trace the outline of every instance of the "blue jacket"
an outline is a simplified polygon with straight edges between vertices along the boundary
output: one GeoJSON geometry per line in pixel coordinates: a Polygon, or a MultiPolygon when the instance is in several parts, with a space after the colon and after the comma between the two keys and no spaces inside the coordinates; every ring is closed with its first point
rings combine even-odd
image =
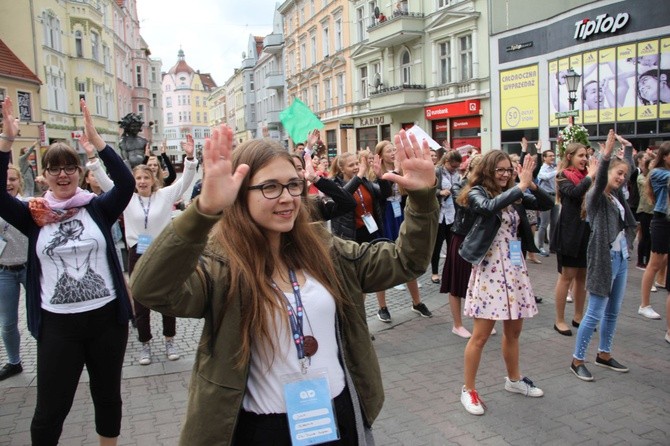
{"type": "MultiPolygon", "coordinates": [[[[104,236],[107,246],[106,253],[115,288],[118,320],[120,324],[126,323],[132,316],[131,306],[124,276],[115,248],[111,228],[126,207],[132,196],[135,184],[133,175],[116,152],[111,147],[107,146],[98,154],[115,181],[115,188],[93,199],[85,208],[99,227],[104,236]]],[[[41,228],[33,221],[27,203],[12,197],[6,190],[8,167],[10,152],[0,152],[0,216],[27,236],[29,245],[28,250],[26,304],[28,328],[34,338],[39,339],[41,324],[41,291],[40,286],[41,266],[36,250],[36,244],[41,228]]]]}

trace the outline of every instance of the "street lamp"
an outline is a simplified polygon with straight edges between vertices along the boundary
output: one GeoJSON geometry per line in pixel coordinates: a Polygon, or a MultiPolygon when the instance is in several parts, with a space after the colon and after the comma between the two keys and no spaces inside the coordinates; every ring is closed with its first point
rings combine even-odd
{"type": "Polygon", "coordinates": [[[565,76],[565,79],[569,95],[568,99],[570,107],[570,110],[574,110],[574,105],[577,99],[576,93],[578,89],[578,86],[581,76],[580,74],[576,72],[571,68],[569,68],[565,76]]]}

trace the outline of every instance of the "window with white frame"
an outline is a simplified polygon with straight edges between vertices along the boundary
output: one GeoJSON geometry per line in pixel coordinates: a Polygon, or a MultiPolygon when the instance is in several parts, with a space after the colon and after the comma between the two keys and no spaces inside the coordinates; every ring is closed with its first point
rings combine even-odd
{"type": "Polygon", "coordinates": [[[44,36],[44,45],[57,51],[61,51],[61,30],[60,21],[52,11],[44,11],[42,17],[44,36]]]}
{"type": "Polygon", "coordinates": [[[109,117],[110,118],[115,118],[113,114],[114,106],[114,97],[112,89],[111,88],[106,91],[105,92],[105,97],[106,111],[105,116],[109,117]]]}
{"type": "Polygon", "coordinates": [[[86,82],[77,81],[77,90],[80,95],[83,94],[85,95],[86,91],[86,82]]]}
{"type": "Polygon", "coordinates": [[[151,82],[157,82],[157,70],[155,66],[152,66],[150,72],[151,70],[151,82]]]}
{"type": "Polygon", "coordinates": [[[202,137],[202,129],[200,128],[195,128],[194,131],[194,135],[193,135],[195,139],[201,139],[202,137]]]}
{"type": "Polygon", "coordinates": [[[195,98],[195,105],[198,107],[200,107],[200,98],[201,97],[197,96],[195,98]]]}
{"type": "Polygon", "coordinates": [[[312,65],[316,64],[317,60],[317,50],[316,37],[313,33],[310,37],[311,60],[311,65],[312,65]]]}
{"type": "Polygon", "coordinates": [[[332,106],[332,82],[330,78],[324,81],[324,93],[325,105],[325,109],[330,109],[332,106]]]}
{"type": "Polygon", "coordinates": [[[367,38],[366,20],[365,13],[365,8],[366,7],[362,6],[356,9],[356,22],[357,36],[358,42],[361,42],[367,38]]]}
{"type": "Polygon", "coordinates": [[[345,75],[346,74],[342,73],[337,75],[336,79],[337,85],[337,105],[340,106],[344,104],[345,102],[345,75]]]}
{"type": "Polygon", "coordinates": [[[451,57],[451,44],[449,41],[438,43],[439,69],[439,74],[440,84],[447,84],[452,82],[451,75],[452,60],[451,57]]]}
{"type": "MultiPolygon", "coordinates": [[[[206,123],[208,120],[208,116],[207,112],[204,112],[203,115],[203,121],[206,123]]],[[[209,135],[205,136],[208,137],[208,136],[209,135]]]]}
{"type": "Polygon", "coordinates": [[[313,17],[315,14],[315,0],[310,0],[310,17],[313,17]]]}
{"type": "Polygon", "coordinates": [[[174,99],[170,96],[166,96],[165,100],[166,106],[166,108],[171,108],[172,106],[172,99],[174,99]]]}
{"type": "Polygon", "coordinates": [[[65,112],[67,111],[66,102],[65,77],[64,73],[60,70],[56,69],[50,69],[46,77],[48,90],[48,100],[49,108],[54,111],[65,112]]]}
{"type": "Polygon", "coordinates": [[[168,112],[166,115],[166,122],[168,125],[173,124],[173,114],[172,112],[168,112]]]}
{"type": "Polygon", "coordinates": [[[299,10],[299,24],[300,26],[304,25],[305,21],[305,8],[303,5],[299,10]]]}
{"type": "Polygon", "coordinates": [[[201,114],[198,110],[198,112],[196,112],[196,122],[199,123],[201,122],[200,117],[201,119],[201,114]]]}
{"type": "Polygon", "coordinates": [[[158,107],[157,95],[156,93],[152,93],[152,107],[154,108],[158,107]]]}
{"type": "Polygon", "coordinates": [[[99,35],[95,32],[91,31],[90,33],[91,37],[91,55],[92,59],[96,61],[100,61],[100,40],[99,35]]]}
{"type": "Polygon", "coordinates": [[[306,58],[307,57],[306,50],[306,44],[307,43],[303,42],[300,45],[300,59],[301,67],[300,65],[301,71],[305,69],[307,65],[306,58]]]}
{"type": "MultiPolygon", "coordinates": [[[[203,131],[203,138],[209,138],[210,136],[210,130],[209,128],[205,128],[203,131]]],[[[207,115],[205,112],[205,122],[207,119],[207,115]]]]}
{"type": "Polygon", "coordinates": [[[106,72],[111,73],[112,60],[110,51],[109,47],[105,44],[104,43],[102,47],[103,51],[103,61],[105,69],[106,72]]]}
{"type": "Polygon", "coordinates": [[[460,58],[461,80],[467,80],[472,79],[473,73],[473,63],[472,56],[473,58],[472,41],[472,35],[468,34],[459,38],[460,54],[460,58]]]}
{"type": "Polygon", "coordinates": [[[178,122],[183,122],[184,118],[183,120],[183,112],[179,111],[181,112],[178,112],[178,122]]]}
{"type": "Polygon", "coordinates": [[[330,49],[329,42],[330,44],[329,32],[329,28],[327,22],[323,24],[322,25],[322,53],[324,58],[329,55],[330,55],[330,49]]]}
{"type": "Polygon", "coordinates": [[[137,65],[136,68],[136,86],[139,87],[143,87],[143,76],[142,69],[141,65],[137,65]]]}
{"type": "Polygon", "coordinates": [[[96,114],[99,115],[103,115],[104,110],[103,107],[104,94],[103,85],[98,84],[94,84],[94,92],[95,98],[96,114]]]}
{"type": "Polygon", "coordinates": [[[142,121],[144,121],[145,111],[145,106],[142,104],[138,104],[138,114],[140,117],[142,121]]]}
{"type": "Polygon", "coordinates": [[[366,65],[359,68],[359,74],[361,90],[360,89],[361,99],[367,99],[369,95],[368,69],[366,65]]]}
{"type": "Polygon", "coordinates": [[[400,60],[401,72],[401,82],[403,85],[407,85],[411,84],[411,56],[409,50],[405,49],[401,54],[400,60]]]}
{"type": "Polygon", "coordinates": [[[342,35],[342,18],[338,16],[335,20],[335,51],[339,51],[341,50],[343,46],[342,35]]]}
{"type": "Polygon", "coordinates": [[[81,31],[77,30],[76,32],[75,30],[75,56],[79,58],[83,57],[83,36],[81,31]]]}
{"type": "Polygon", "coordinates": [[[187,136],[189,132],[189,129],[187,128],[183,128],[181,129],[180,130],[180,137],[181,139],[185,139],[187,136]]]}
{"type": "Polygon", "coordinates": [[[314,111],[316,111],[320,110],[319,91],[319,86],[317,85],[313,85],[312,88],[312,98],[313,102],[312,107],[314,111]]]}
{"type": "Polygon", "coordinates": [[[443,8],[455,3],[456,3],[461,0],[437,0],[438,4],[438,8],[443,8]]]}

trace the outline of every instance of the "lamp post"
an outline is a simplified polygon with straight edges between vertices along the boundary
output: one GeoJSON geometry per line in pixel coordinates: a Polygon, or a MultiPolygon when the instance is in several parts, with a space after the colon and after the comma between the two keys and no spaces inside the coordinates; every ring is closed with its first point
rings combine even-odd
{"type": "Polygon", "coordinates": [[[568,98],[570,106],[570,110],[574,110],[574,105],[577,99],[576,94],[581,76],[580,74],[576,72],[571,68],[569,68],[565,76],[566,84],[568,90],[569,96],[568,98]]]}

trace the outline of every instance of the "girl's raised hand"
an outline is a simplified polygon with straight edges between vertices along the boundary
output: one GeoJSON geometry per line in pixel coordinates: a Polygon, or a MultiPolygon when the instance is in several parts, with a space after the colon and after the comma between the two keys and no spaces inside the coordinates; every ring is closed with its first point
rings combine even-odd
{"type": "Polygon", "coordinates": [[[79,143],[81,144],[85,151],[89,159],[95,157],[96,153],[96,149],[90,141],[85,133],[83,133],[79,139],[79,143]]]}
{"type": "Polygon", "coordinates": [[[396,157],[397,164],[402,170],[403,174],[401,175],[391,172],[385,173],[382,178],[388,180],[395,182],[404,188],[409,191],[435,187],[436,180],[434,166],[431,159],[429,144],[425,139],[420,145],[415,135],[406,133],[404,129],[394,136],[395,147],[397,148],[396,157]]]}
{"type": "Polygon", "coordinates": [[[241,163],[233,173],[232,163],[233,141],[233,131],[227,125],[223,125],[213,130],[211,137],[206,139],[203,152],[203,166],[205,174],[203,178],[201,194],[198,198],[198,209],[203,213],[210,215],[215,215],[220,213],[227,207],[233,204],[237,197],[242,182],[249,170],[249,166],[241,163]]]}
{"type": "Polygon", "coordinates": [[[2,104],[2,109],[3,117],[2,121],[3,129],[2,133],[4,137],[0,142],[0,150],[4,152],[10,152],[13,140],[18,136],[19,130],[19,125],[13,114],[13,104],[10,98],[6,97],[2,104]]]}
{"type": "Polygon", "coordinates": [[[519,179],[519,186],[522,190],[530,187],[533,182],[533,172],[535,165],[535,159],[527,155],[524,159],[523,165],[517,164],[516,169],[519,179]]]}
{"type": "Polygon", "coordinates": [[[372,170],[375,175],[377,178],[381,178],[383,174],[382,169],[382,163],[381,158],[379,155],[375,154],[373,160],[372,166],[372,170]]]}
{"type": "Polygon", "coordinates": [[[186,141],[182,141],[181,143],[181,147],[185,152],[188,158],[192,158],[193,157],[194,149],[194,140],[191,134],[190,133],[186,135],[186,141]]]}
{"type": "Polygon", "coordinates": [[[315,171],[311,154],[307,151],[303,154],[303,156],[305,164],[305,178],[312,182],[316,179],[316,171],[315,171]]]}
{"type": "Polygon", "coordinates": [[[357,175],[360,179],[366,177],[369,169],[368,159],[367,156],[359,156],[360,161],[359,162],[359,171],[357,175]]]}
{"type": "Polygon", "coordinates": [[[598,170],[599,161],[598,161],[597,157],[594,156],[589,159],[587,170],[587,176],[591,177],[592,179],[596,177],[595,176],[598,170]]]}
{"type": "Polygon", "coordinates": [[[610,129],[605,143],[604,146],[601,146],[602,150],[602,156],[605,158],[609,158],[613,152],[614,146],[616,139],[616,135],[613,129],[610,129]]]}
{"type": "Polygon", "coordinates": [[[84,99],[80,99],[80,106],[83,114],[84,120],[84,132],[90,142],[97,150],[101,150],[105,148],[106,144],[95,128],[92,117],[84,99]]]}

